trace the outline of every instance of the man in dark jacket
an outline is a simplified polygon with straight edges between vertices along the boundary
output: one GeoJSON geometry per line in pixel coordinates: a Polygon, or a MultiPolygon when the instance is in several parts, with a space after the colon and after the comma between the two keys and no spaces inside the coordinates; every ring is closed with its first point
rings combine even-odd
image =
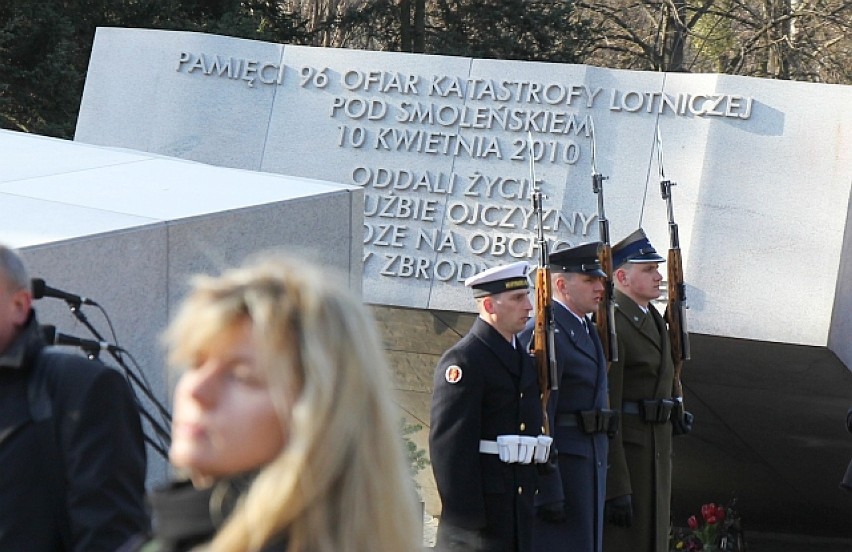
{"type": "Polygon", "coordinates": [[[465,284],[472,289],[478,305],[479,315],[468,334],[442,356],[436,368],[431,413],[430,454],[437,487],[443,506],[437,537],[437,548],[441,550],[464,551],[522,552],[531,550],[534,497],[537,477],[533,448],[543,430],[536,371],[531,356],[524,351],[515,335],[524,328],[532,307],[529,296],[526,261],[489,269],[466,280],[465,284]]]}
{"type": "MultiPolygon", "coordinates": [[[[847,468],[846,472],[841,482],[841,488],[842,488],[852,493],[852,461],[850,461],[847,468]]],[[[852,434],[852,408],[850,408],[847,413],[846,422],[847,430],[852,434]]]]}
{"type": "Polygon", "coordinates": [[[29,275],[16,251],[0,245],[0,550],[36,552],[75,551],[114,551],[133,535],[147,530],[148,520],[144,504],[144,487],[146,460],[140,419],[131,390],[120,372],[80,356],[47,350],[33,309],[29,275]]]}
{"type": "MultiPolygon", "coordinates": [[[[607,384],[606,361],[599,337],[587,315],[595,311],[603,297],[605,276],[597,257],[600,242],[593,242],[555,252],[549,256],[552,286],[558,390],[552,392],[549,397],[548,416],[558,460],[558,469],[545,472],[540,478],[536,503],[537,517],[534,529],[534,549],[538,552],[601,552],[608,444],[607,434],[614,421],[614,413],[607,409],[607,384]]],[[[522,343],[530,343],[535,321],[530,321],[521,336],[522,343]]]]}
{"type": "Polygon", "coordinates": [[[608,552],[667,552],[670,515],[672,461],[672,432],[671,415],[675,402],[672,397],[674,372],[670,341],[664,319],[650,302],[659,297],[662,278],[658,268],[663,260],[640,228],[613,246],[618,361],[611,363],[608,375],[611,407],[621,411],[621,429],[610,444],[606,510],[607,524],[604,531],[604,550],[608,552]]]}

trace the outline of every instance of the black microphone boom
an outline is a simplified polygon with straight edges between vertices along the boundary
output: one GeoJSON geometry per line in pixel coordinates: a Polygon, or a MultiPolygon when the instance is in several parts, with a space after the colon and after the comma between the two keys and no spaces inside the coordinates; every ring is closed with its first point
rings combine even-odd
{"type": "Polygon", "coordinates": [[[57,289],[46,285],[45,281],[40,278],[32,278],[31,283],[32,291],[34,299],[40,299],[44,297],[49,297],[62,299],[70,304],[79,305],[83,304],[88,305],[97,305],[97,303],[91,299],[57,289]]]}
{"type": "Polygon", "coordinates": [[[80,348],[87,352],[94,353],[101,351],[115,352],[120,350],[120,347],[106,342],[84,339],[61,333],[56,331],[56,327],[52,325],[42,325],[41,327],[43,336],[49,345],[60,345],[75,346],[80,348]]]}

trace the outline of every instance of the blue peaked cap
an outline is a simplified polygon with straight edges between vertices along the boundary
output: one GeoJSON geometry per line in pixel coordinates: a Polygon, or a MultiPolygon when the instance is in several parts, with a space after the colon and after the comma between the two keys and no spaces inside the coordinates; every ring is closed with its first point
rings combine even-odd
{"type": "Polygon", "coordinates": [[[564,249],[559,250],[549,255],[549,264],[552,271],[563,273],[576,273],[585,274],[593,276],[606,277],[606,273],[602,269],[598,256],[599,247],[603,246],[601,242],[592,242],[564,249]]]}
{"type": "Polygon", "coordinates": [[[613,269],[617,268],[628,262],[639,263],[665,262],[665,259],[658,254],[647,237],[644,231],[640,228],[635,231],[623,239],[612,247],[612,251],[613,269]]]}

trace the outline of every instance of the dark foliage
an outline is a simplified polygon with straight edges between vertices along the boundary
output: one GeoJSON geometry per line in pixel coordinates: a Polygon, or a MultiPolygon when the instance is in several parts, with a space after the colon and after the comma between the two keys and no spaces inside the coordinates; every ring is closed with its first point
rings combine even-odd
{"type": "Polygon", "coordinates": [[[431,53],[458,55],[480,58],[541,61],[572,63],[582,59],[589,35],[583,27],[571,22],[573,3],[564,1],[492,0],[447,1],[440,0],[434,18],[438,23],[427,35],[427,50],[431,53]]]}
{"type": "Polygon", "coordinates": [[[96,28],[102,26],[132,27],[198,31],[276,42],[308,43],[310,36],[300,18],[281,9],[278,3],[270,0],[250,0],[246,2],[231,0],[119,0],[33,1],[0,3],[0,127],[62,138],[72,138],[96,28]]]}

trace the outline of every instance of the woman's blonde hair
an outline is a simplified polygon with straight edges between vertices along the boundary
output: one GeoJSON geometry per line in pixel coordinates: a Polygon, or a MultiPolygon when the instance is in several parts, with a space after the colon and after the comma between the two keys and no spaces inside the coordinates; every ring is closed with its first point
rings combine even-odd
{"type": "Polygon", "coordinates": [[[165,335],[172,365],[191,366],[194,357],[225,329],[242,320],[250,320],[273,398],[289,437],[282,452],[261,471],[234,512],[210,544],[211,551],[256,551],[280,534],[286,536],[290,552],[408,552],[423,548],[413,483],[404,455],[398,413],[391,397],[391,376],[373,321],[362,304],[341,281],[313,265],[268,252],[257,259],[217,277],[196,277],[192,290],[165,335]]]}

